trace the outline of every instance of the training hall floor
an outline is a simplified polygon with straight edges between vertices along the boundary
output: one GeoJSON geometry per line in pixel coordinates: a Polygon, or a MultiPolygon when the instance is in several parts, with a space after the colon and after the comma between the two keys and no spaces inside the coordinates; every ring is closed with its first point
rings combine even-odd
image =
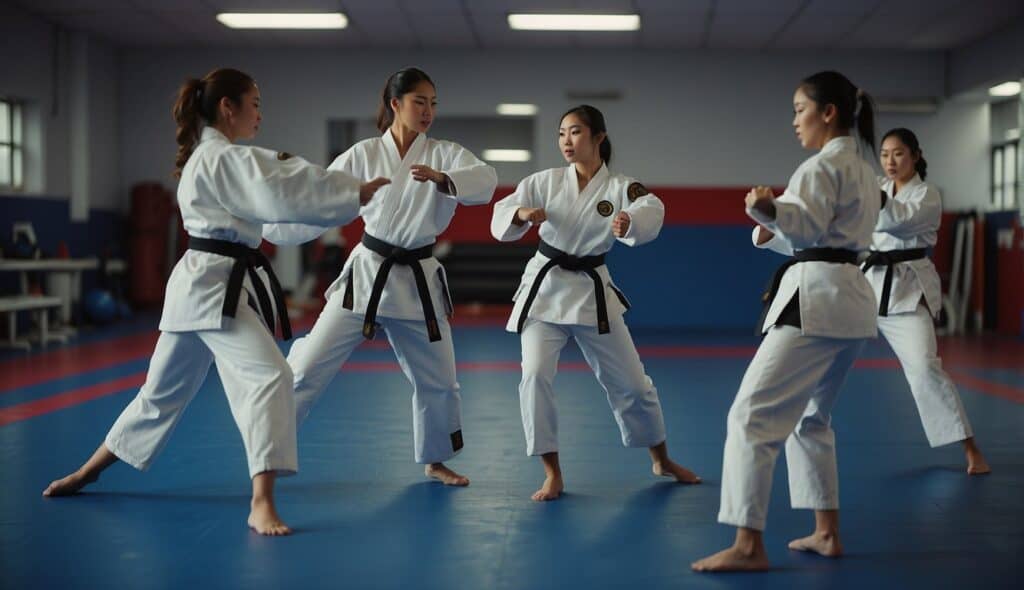
{"type": "Polygon", "coordinates": [[[263,538],[245,527],[250,492],[241,441],[214,370],[159,459],[147,474],[117,464],[78,497],[48,500],[39,495],[48,482],[78,466],[92,451],[143,381],[156,335],[156,318],[143,317],[127,324],[83,333],[71,344],[33,353],[0,352],[0,587],[5,588],[270,588],[293,587],[497,589],[602,588],[1020,588],[1024,535],[1024,340],[992,336],[940,339],[945,365],[959,386],[978,440],[994,470],[989,476],[967,477],[959,445],[929,449],[907,385],[891,351],[882,340],[869,344],[846,384],[833,417],[838,443],[845,558],[830,560],[788,551],[786,541],[811,530],[811,513],[789,509],[784,459],[776,472],[766,542],[775,571],[761,574],[694,575],[689,563],[729,544],[734,530],[716,523],[726,413],[758,340],[748,334],[634,329],[634,338],[663,403],[672,457],[704,477],[702,486],[681,486],[653,476],[644,449],[624,449],[603,393],[573,344],[564,351],[556,384],[560,414],[561,459],[568,492],[558,502],[534,503],[529,497],[543,479],[539,459],[526,457],[518,407],[519,342],[493,319],[458,322],[454,334],[463,402],[465,450],[449,464],[473,480],[467,489],[448,488],[427,480],[412,458],[410,389],[383,337],[360,348],[332,382],[299,434],[300,474],[278,482],[279,509],[296,534],[286,538],[263,538]]]}

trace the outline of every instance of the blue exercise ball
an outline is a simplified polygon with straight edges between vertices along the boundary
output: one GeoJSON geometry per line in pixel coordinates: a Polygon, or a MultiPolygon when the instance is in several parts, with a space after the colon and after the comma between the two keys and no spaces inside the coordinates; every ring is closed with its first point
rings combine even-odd
{"type": "Polygon", "coordinates": [[[111,322],[117,318],[118,314],[118,304],[109,291],[101,289],[92,289],[86,293],[83,302],[85,312],[87,317],[93,322],[99,324],[106,324],[111,322]]]}

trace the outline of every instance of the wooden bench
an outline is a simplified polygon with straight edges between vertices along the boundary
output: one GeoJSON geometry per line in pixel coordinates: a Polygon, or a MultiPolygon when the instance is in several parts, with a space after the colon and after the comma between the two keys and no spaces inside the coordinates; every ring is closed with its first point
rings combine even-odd
{"type": "Polygon", "coordinates": [[[65,337],[61,335],[56,335],[48,333],[48,319],[47,310],[62,306],[62,301],[60,297],[52,296],[16,295],[14,296],[0,296],[0,312],[7,312],[9,339],[2,344],[10,347],[28,350],[32,347],[27,339],[17,340],[17,312],[22,311],[35,311],[39,327],[39,340],[44,347],[47,342],[52,340],[65,341],[65,337]]]}

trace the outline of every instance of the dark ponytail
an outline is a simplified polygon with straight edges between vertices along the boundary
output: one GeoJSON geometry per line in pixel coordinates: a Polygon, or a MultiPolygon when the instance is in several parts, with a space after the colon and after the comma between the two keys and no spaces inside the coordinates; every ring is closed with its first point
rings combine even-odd
{"type": "Polygon", "coordinates": [[[912,156],[916,158],[915,166],[915,170],[922,180],[926,179],[927,171],[927,163],[923,156],[918,139],[914,133],[910,130],[905,128],[895,128],[886,132],[882,139],[883,144],[888,137],[895,136],[910,150],[912,156]]]}
{"type": "Polygon", "coordinates": [[[875,107],[872,98],[865,92],[859,89],[843,74],[833,71],[823,71],[804,79],[800,85],[807,96],[823,110],[827,104],[833,104],[837,110],[839,127],[846,130],[856,127],[859,136],[872,150],[876,152],[874,123],[875,117],[875,107]]]}
{"type": "Polygon", "coordinates": [[[401,97],[411,91],[421,82],[426,81],[436,88],[431,78],[423,71],[414,67],[408,67],[396,72],[389,77],[381,94],[381,103],[378,108],[377,121],[377,128],[383,134],[394,122],[395,114],[390,103],[393,98],[401,99],[401,97]]]}
{"type": "Polygon", "coordinates": [[[593,106],[584,104],[572,108],[565,112],[560,119],[560,123],[563,119],[572,113],[579,117],[584,124],[590,129],[592,135],[596,135],[602,133],[606,134],[603,140],[599,147],[599,154],[603,162],[608,165],[612,157],[612,145],[607,133],[605,119],[600,110],[593,106]]]}
{"type": "Polygon", "coordinates": [[[191,78],[187,79],[180,89],[172,113],[177,126],[176,135],[178,150],[175,162],[174,178],[180,178],[182,169],[198,143],[202,125],[212,125],[217,122],[218,106],[222,98],[227,97],[231,102],[240,105],[243,95],[254,87],[255,82],[251,76],[235,69],[222,68],[212,71],[201,79],[191,78]]]}

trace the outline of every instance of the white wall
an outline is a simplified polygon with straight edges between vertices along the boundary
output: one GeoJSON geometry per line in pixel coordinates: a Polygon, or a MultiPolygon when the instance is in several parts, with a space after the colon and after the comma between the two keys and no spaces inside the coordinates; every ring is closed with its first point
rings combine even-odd
{"type": "Polygon", "coordinates": [[[928,166],[928,180],[938,187],[943,197],[944,209],[952,210],[986,209],[990,201],[989,161],[990,157],[990,108],[987,102],[975,98],[951,99],[944,103],[936,115],[924,118],[916,126],[907,125],[917,132],[928,166]]]}
{"type": "Polygon", "coordinates": [[[264,121],[259,144],[296,153],[321,164],[326,159],[327,119],[372,116],[384,81],[391,72],[406,65],[418,65],[430,73],[438,86],[441,114],[490,115],[498,102],[532,102],[541,106],[534,133],[538,143],[534,170],[562,165],[555,143],[558,117],[569,104],[566,90],[621,90],[625,99],[610,103],[594,102],[606,115],[615,151],[613,167],[651,184],[716,185],[782,184],[806,154],[799,149],[791,130],[791,96],[801,77],[827,67],[842,70],[864,89],[891,97],[941,96],[944,85],[944,62],[940,53],[876,53],[779,52],[759,55],[731,52],[589,50],[460,52],[456,51],[188,50],[153,49],[124,52],[121,56],[120,101],[121,191],[142,180],[169,181],[175,149],[170,111],[176,89],[187,76],[200,76],[216,66],[233,66],[249,72],[258,80],[263,97],[264,121]]]}
{"type": "Polygon", "coordinates": [[[85,212],[90,208],[117,209],[126,201],[118,192],[120,177],[118,166],[119,159],[117,101],[118,68],[116,51],[105,44],[81,34],[60,30],[39,18],[4,4],[0,9],[0,55],[4,55],[4,67],[0,69],[0,94],[26,102],[25,138],[26,162],[24,196],[43,196],[69,199],[77,177],[86,181],[77,191],[75,207],[85,212]],[[74,117],[75,108],[80,108],[80,116],[74,117]]]}

